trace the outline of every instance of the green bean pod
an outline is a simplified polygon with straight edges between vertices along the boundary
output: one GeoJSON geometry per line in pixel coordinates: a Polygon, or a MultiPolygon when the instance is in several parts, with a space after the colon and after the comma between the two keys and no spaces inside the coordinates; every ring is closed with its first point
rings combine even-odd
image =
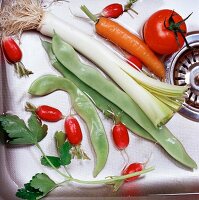
{"type": "Polygon", "coordinates": [[[75,110],[87,124],[90,134],[91,142],[96,155],[96,159],[94,171],[93,170],[93,175],[95,178],[104,167],[106,163],[108,156],[109,149],[108,145],[108,141],[106,135],[103,125],[96,110],[94,105],[86,95],[74,84],[70,81],[64,78],[52,75],[46,75],[39,78],[32,83],[29,89],[29,93],[32,95],[39,96],[43,96],[51,93],[57,90],[62,90],[68,92],[70,96],[72,104],[75,110]]]}
{"type": "Polygon", "coordinates": [[[121,90],[114,84],[103,76],[95,69],[89,66],[82,63],[79,59],[77,54],[73,48],[68,44],[63,41],[59,36],[55,34],[52,41],[52,46],[53,52],[60,63],[62,64],[83,82],[106,98],[121,109],[133,119],[154,138],[157,142],[159,144],[176,160],[186,166],[190,168],[197,168],[197,165],[193,159],[188,155],[180,141],[164,126],[159,129],[155,128],[149,119],[137,104],[125,93],[121,90]]]}
{"type": "Polygon", "coordinates": [[[63,76],[72,82],[92,100],[98,109],[100,109],[102,112],[107,110],[111,107],[114,112],[115,113],[119,113],[123,112],[121,120],[128,128],[130,130],[137,135],[151,141],[156,142],[156,140],[144,129],[129,116],[114,104],[99,93],[98,92],[87,85],[60,63],[57,59],[52,51],[52,47],[51,43],[42,40],[42,44],[48,54],[51,63],[53,67],[59,71],[63,76]]]}

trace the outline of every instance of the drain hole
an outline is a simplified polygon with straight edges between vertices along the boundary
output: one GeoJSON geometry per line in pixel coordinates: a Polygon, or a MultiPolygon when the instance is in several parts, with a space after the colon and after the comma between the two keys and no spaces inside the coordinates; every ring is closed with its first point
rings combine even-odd
{"type": "Polygon", "coordinates": [[[188,66],[185,64],[181,62],[182,66],[186,69],[188,70],[188,66]]]}
{"type": "Polygon", "coordinates": [[[198,86],[199,86],[199,75],[197,75],[194,79],[195,84],[198,86]]]}
{"type": "Polygon", "coordinates": [[[180,69],[181,70],[175,70],[178,71],[179,73],[186,74],[186,72],[185,71],[180,69]]]}
{"type": "Polygon", "coordinates": [[[182,83],[177,84],[180,86],[183,86],[188,85],[184,82],[182,83]]]}
{"type": "Polygon", "coordinates": [[[191,63],[191,62],[189,58],[188,59],[187,55],[185,55],[185,58],[190,65],[191,63]]]}
{"type": "Polygon", "coordinates": [[[176,85],[183,86],[188,86],[188,90],[186,92],[185,101],[183,104],[182,108],[179,112],[179,113],[188,118],[199,122],[199,32],[195,33],[192,33],[194,34],[187,36],[187,40],[191,45],[191,49],[184,46],[181,50],[167,58],[166,62],[165,63],[168,70],[167,77],[169,82],[176,85]]]}
{"type": "Polygon", "coordinates": [[[193,92],[190,92],[188,99],[189,98],[190,100],[193,94],[193,92]]]}
{"type": "Polygon", "coordinates": [[[192,54],[193,60],[195,63],[196,61],[196,57],[193,51],[192,50],[191,56],[192,54]]]}
{"type": "Polygon", "coordinates": [[[197,97],[199,96],[196,95],[194,100],[194,104],[197,104],[197,97]]]}
{"type": "Polygon", "coordinates": [[[185,80],[185,78],[183,77],[175,77],[175,80],[185,80]]]}

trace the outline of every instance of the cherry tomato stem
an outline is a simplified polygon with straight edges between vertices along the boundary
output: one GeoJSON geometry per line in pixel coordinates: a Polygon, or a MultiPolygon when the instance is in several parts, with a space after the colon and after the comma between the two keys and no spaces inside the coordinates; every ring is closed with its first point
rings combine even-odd
{"type": "Polygon", "coordinates": [[[72,145],[79,145],[81,143],[82,139],[83,138],[81,129],[79,123],[76,118],[75,118],[71,116],[70,116],[66,118],[64,125],[65,132],[68,140],[72,145]]]}

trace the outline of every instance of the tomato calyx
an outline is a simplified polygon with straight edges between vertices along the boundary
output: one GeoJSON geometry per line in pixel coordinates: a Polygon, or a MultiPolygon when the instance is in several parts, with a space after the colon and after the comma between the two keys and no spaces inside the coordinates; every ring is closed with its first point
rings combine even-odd
{"type": "Polygon", "coordinates": [[[130,10],[133,12],[138,15],[138,12],[133,9],[132,10],[132,5],[139,0],[129,0],[125,6],[124,4],[124,12],[128,12],[130,10]]]}
{"type": "Polygon", "coordinates": [[[164,27],[169,30],[173,32],[175,35],[176,41],[179,47],[180,47],[180,43],[179,41],[178,34],[179,32],[182,37],[187,47],[187,48],[191,49],[191,48],[187,40],[186,39],[185,35],[185,31],[180,28],[180,27],[192,14],[192,13],[187,16],[186,18],[176,23],[173,18],[174,14],[175,16],[174,10],[168,20],[168,24],[169,24],[167,27],[166,23],[166,18],[164,22],[164,27]]]}

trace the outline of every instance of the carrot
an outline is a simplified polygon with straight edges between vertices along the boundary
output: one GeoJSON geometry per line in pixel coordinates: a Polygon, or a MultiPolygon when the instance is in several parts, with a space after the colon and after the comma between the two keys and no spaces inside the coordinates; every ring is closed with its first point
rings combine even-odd
{"type": "Polygon", "coordinates": [[[140,59],[143,64],[153,73],[162,79],[166,78],[165,77],[165,69],[163,64],[147,45],[145,44],[143,40],[142,40],[122,26],[116,22],[108,18],[102,17],[97,18],[96,16],[92,14],[89,10],[84,7],[82,7],[82,9],[89,18],[95,22],[95,26],[97,34],[98,34],[106,39],[107,39],[124,50],[140,59]]]}

